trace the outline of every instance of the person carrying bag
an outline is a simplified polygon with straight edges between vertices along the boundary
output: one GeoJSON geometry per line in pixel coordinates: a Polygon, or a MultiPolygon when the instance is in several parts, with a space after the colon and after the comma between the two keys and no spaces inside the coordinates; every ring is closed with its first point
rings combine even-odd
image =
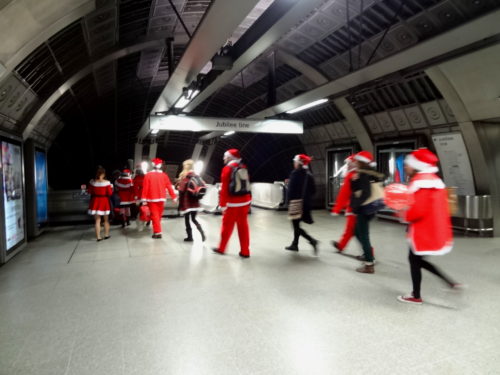
{"type": "Polygon", "coordinates": [[[304,154],[299,154],[294,157],[294,169],[290,176],[288,187],[288,217],[292,222],[294,233],[294,237],[291,245],[284,248],[290,251],[299,251],[298,245],[300,236],[306,238],[313,247],[314,255],[318,255],[318,241],[309,235],[305,230],[300,227],[300,222],[302,221],[308,224],[313,224],[313,219],[311,213],[311,199],[314,195],[316,191],[315,185],[313,177],[309,171],[309,165],[312,158],[304,154]]]}

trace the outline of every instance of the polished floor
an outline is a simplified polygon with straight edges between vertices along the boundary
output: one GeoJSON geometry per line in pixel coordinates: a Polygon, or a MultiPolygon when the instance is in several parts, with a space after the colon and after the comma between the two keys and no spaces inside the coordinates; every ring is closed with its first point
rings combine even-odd
{"type": "MultiPolygon", "coordinates": [[[[469,286],[464,293],[451,293],[431,275],[424,273],[423,306],[410,306],[396,302],[396,295],[410,291],[404,228],[399,224],[377,221],[372,224],[372,236],[378,262],[374,276],[355,273],[358,262],[352,258],[333,253],[328,240],[338,237],[343,225],[343,218],[332,218],[325,212],[315,213],[316,223],[306,228],[322,242],[320,256],[314,258],[307,243],[301,243],[301,251],[297,254],[282,250],[290,241],[290,225],[284,213],[254,210],[251,219],[253,253],[250,259],[239,259],[236,238],[232,240],[228,255],[211,254],[210,246],[217,243],[220,216],[202,215],[201,219],[209,235],[204,247],[198,237],[192,246],[183,242],[183,219],[164,219],[164,229],[167,233],[162,240],[152,240],[147,232],[138,233],[133,226],[124,230],[113,228],[111,240],[96,243],[90,226],[54,228],[29,244],[25,250],[0,269],[0,375],[18,375],[216,374],[500,374],[500,287],[500,239],[457,238],[455,250],[451,254],[432,259],[447,272],[469,286]]],[[[353,241],[347,253],[355,255],[361,251],[353,241]]]]}

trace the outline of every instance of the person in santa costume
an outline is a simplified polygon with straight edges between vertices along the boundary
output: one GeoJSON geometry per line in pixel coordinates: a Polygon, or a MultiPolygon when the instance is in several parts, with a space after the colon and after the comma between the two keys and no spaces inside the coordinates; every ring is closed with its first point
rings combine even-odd
{"type": "Polygon", "coordinates": [[[130,225],[131,205],[135,204],[133,182],[131,176],[131,171],[128,169],[124,169],[121,173],[119,178],[115,182],[115,187],[118,193],[120,200],[120,214],[122,222],[122,229],[125,225],[130,225]]]}
{"type": "Polygon", "coordinates": [[[437,175],[438,169],[438,159],[436,155],[427,149],[423,148],[412,152],[405,158],[405,172],[410,178],[409,190],[413,193],[414,197],[413,203],[407,210],[399,213],[403,220],[409,224],[408,228],[407,237],[410,244],[409,259],[413,289],[412,294],[405,296],[397,296],[400,302],[419,304],[423,302],[420,292],[422,276],[421,272],[422,268],[436,275],[454,289],[459,289],[463,286],[457,283],[432,264],[425,259],[425,255],[443,255],[449,253],[453,246],[453,238],[447,191],[443,182],[437,175]]]}
{"type": "Polygon", "coordinates": [[[202,211],[200,204],[199,199],[189,191],[189,186],[192,179],[197,177],[200,178],[194,171],[194,161],[190,159],[183,162],[183,170],[178,177],[177,188],[179,195],[179,211],[182,216],[184,214],[187,237],[183,240],[186,242],[192,242],[193,240],[191,222],[195,225],[201,235],[203,243],[206,239],[205,234],[201,225],[196,218],[198,212],[202,211]]]}
{"type": "Polygon", "coordinates": [[[285,250],[294,251],[299,251],[298,247],[300,236],[304,237],[311,245],[313,248],[314,255],[318,255],[318,241],[308,234],[304,229],[300,227],[300,223],[313,224],[314,222],[311,214],[312,198],[316,194],[316,189],[314,179],[309,170],[309,165],[313,159],[309,156],[304,154],[300,154],[295,156],[293,160],[294,164],[294,169],[291,173],[288,184],[287,201],[290,202],[289,207],[289,216],[291,220],[294,234],[293,240],[290,246],[285,247],[285,250]],[[301,200],[300,213],[297,214],[291,210],[294,210],[292,202],[296,200],[301,200]]]}
{"type": "Polygon", "coordinates": [[[104,239],[110,238],[109,232],[110,232],[109,216],[111,207],[110,202],[110,198],[113,192],[111,182],[105,179],[105,169],[101,167],[98,167],[95,179],[91,180],[88,187],[87,192],[91,196],[89,206],[88,214],[94,216],[95,220],[95,232],[97,241],[101,241],[101,217],[104,221],[104,239]]]}
{"type": "Polygon", "coordinates": [[[356,166],[354,160],[354,154],[345,159],[345,174],[343,182],[331,211],[332,215],[337,216],[344,210],[345,210],[346,223],[343,235],[339,241],[332,241],[332,245],[341,253],[354,235],[356,223],[356,215],[352,212],[352,208],[350,206],[350,198],[352,193],[351,182],[356,170],[356,166]]]}
{"type": "Polygon", "coordinates": [[[381,198],[371,201],[373,198],[372,184],[380,183],[384,180],[385,176],[374,169],[376,165],[373,155],[367,151],[361,151],[354,156],[354,161],[357,169],[351,179],[351,190],[350,205],[354,214],[356,215],[355,236],[361,245],[363,250],[363,256],[357,258],[364,262],[362,266],[356,269],[357,272],[371,274],[375,272],[374,267],[375,261],[369,233],[369,223],[375,216],[377,209],[377,203],[383,204],[381,198]]]}
{"type": "Polygon", "coordinates": [[[142,203],[142,193],[145,175],[143,169],[138,166],[136,169],[135,175],[133,180],[134,192],[134,200],[135,198],[138,214],[138,218],[136,222],[138,230],[141,231],[144,229],[144,225],[149,225],[151,221],[144,221],[140,219],[140,215],[142,203]]]}
{"type": "MultiPolygon", "coordinates": [[[[250,252],[249,245],[250,241],[250,235],[248,221],[248,214],[252,199],[249,191],[250,187],[246,186],[242,194],[235,195],[231,191],[231,187],[235,184],[236,172],[241,171],[246,171],[246,165],[243,164],[239,150],[235,149],[230,149],[224,153],[224,167],[221,174],[221,184],[219,200],[219,205],[223,213],[220,242],[218,247],[213,249],[214,253],[224,254],[235,225],[237,225],[240,244],[240,249],[239,256],[243,258],[250,258],[250,252]]],[[[247,181],[249,182],[248,175],[246,175],[247,181]]]]}
{"type": "Polygon", "coordinates": [[[142,193],[142,201],[147,203],[150,209],[153,228],[153,233],[152,238],[157,239],[162,239],[162,232],[161,219],[163,214],[164,206],[167,196],[167,191],[172,199],[177,203],[177,197],[169,178],[162,170],[163,161],[158,158],[152,159],[153,169],[145,175],[142,193]]]}

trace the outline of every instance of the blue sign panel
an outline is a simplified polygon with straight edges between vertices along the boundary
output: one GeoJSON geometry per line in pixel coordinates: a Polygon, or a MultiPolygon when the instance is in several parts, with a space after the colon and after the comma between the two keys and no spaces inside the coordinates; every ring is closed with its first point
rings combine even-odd
{"type": "Polygon", "coordinates": [[[47,164],[46,153],[39,151],[35,151],[35,183],[37,198],[37,223],[40,224],[47,222],[48,218],[48,189],[47,168],[47,164]]]}

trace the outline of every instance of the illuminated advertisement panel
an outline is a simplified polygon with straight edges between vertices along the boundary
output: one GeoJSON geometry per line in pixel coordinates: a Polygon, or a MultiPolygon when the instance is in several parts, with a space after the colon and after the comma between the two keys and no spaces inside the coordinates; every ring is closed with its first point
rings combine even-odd
{"type": "Polygon", "coordinates": [[[47,167],[47,161],[45,152],[40,151],[36,150],[35,153],[35,184],[37,199],[36,198],[37,210],[37,223],[40,224],[46,223],[48,219],[48,190],[47,167]]]}
{"type": "Polygon", "coordinates": [[[24,205],[23,196],[22,152],[20,145],[15,144],[5,141],[1,141],[1,148],[2,151],[1,156],[2,168],[4,209],[5,223],[4,221],[6,242],[6,250],[8,251],[24,240],[25,236],[24,229],[24,214],[23,209],[24,205]]]}

